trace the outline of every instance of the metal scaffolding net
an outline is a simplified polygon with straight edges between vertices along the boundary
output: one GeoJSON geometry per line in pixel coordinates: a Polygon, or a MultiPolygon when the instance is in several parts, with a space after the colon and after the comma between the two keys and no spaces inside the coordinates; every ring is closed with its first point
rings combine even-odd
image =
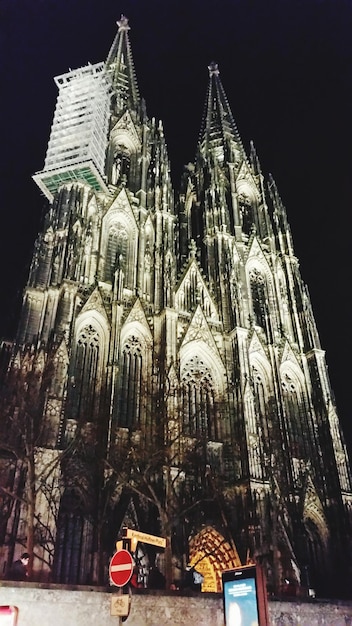
{"type": "Polygon", "coordinates": [[[47,197],[51,199],[56,190],[63,184],[73,181],[81,181],[89,184],[96,190],[105,190],[104,175],[105,158],[110,110],[110,96],[111,90],[109,77],[105,71],[104,62],[93,65],[89,65],[56,77],[55,81],[59,89],[58,97],[43,171],[36,174],[33,178],[47,197]]]}

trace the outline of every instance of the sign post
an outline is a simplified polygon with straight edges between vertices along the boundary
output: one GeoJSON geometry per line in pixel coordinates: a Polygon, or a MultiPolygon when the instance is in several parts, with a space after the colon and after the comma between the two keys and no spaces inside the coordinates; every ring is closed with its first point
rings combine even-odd
{"type": "Polygon", "coordinates": [[[118,587],[122,587],[126,585],[129,581],[132,575],[133,571],[133,559],[130,553],[127,550],[123,549],[116,552],[111,559],[109,569],[109,574],[111,582],[118,587]]]}

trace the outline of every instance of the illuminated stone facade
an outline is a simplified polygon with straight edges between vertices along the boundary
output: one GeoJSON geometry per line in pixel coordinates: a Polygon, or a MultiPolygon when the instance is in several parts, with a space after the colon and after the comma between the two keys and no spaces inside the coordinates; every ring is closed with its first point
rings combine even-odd
{"type": "MultiPolygon", "coordinates": [[[[184,169],[180,193],[174,193],[162,123],[148,117],[137,86],[126,18],[122,17],[106,63],[75,70],[57,78],[59,95],[44,169],[33,177],[48,199],[47,214],[36,242],[16,338],[2,392],[3,426],[2,441],[9,442],[1,463],[1,484],[7,488],[0,526],[3,564],[28,543],[28,492],[34,496],[34,568],[36,577],[72,584],[104,584],[108,563],[123,525],[156,535],[166,535],[172,554],[157,557],[165,572],[172,563],[172,578],[179,579],[189,560],[207,575],[206,590],[220,591],[221,569],[256,560],[264,564],[271,589],[278,593],[287,577],[298,590],[313,587],[320,593],[342,593],[341,581],[348,571],[351,494],[350,470],[326,366],[306,286],[302,280],[285,210],[273,179],[265,180],[253,144],[246,155],[224,91],[216,63],[211,64],[203,119],[195,161],[184,169]],[[21,462],[14,454],[28,438],[21,462]],[[12,498],[15,491],[24,501],[12,498]]],[[[144,573],[154,556],[147,546],[140,546],[137,556],[144,573]]]]}

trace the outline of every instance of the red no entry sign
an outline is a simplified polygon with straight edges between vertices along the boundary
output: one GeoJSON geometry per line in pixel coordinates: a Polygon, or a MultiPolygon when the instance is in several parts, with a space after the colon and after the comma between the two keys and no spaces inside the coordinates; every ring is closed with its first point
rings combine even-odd
{"type": "Polygon", "coordinates": [[[109,571],[110,578],[113,583],[114,584],[119,587],[122,587],[127,584],[130,579],[132,575],[133,569],[133,560],[131,554],[127,550],[121,549],[114,554],[110,562],[109,571]]]}

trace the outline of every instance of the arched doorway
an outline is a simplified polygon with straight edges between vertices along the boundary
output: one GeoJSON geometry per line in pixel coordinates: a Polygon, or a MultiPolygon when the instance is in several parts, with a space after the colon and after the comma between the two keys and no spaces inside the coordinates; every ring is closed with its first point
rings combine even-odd
{"type": "Polygon", "coordinates": [[[236,547],[231,545],[217,530],[210,526],[207,526],[199,533],[191,539],[189,547],[190,551],[190,565],[195,567],[204,577],[204,581],[202,585],[202,591],[207,592],[222,592],[221,575],[222,571],[241,566],[241,562],[237,552],[236,547]]]}

